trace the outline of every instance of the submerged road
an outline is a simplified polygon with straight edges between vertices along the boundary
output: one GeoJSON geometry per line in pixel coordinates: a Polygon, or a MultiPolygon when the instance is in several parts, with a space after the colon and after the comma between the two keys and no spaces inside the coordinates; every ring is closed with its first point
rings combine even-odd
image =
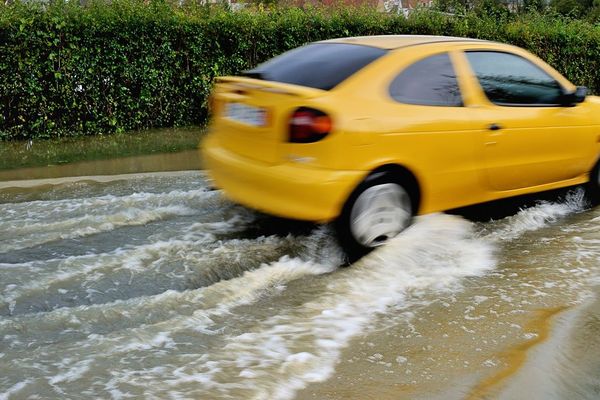
{"type": "Polygon", "coordinates": [[[0,398],[128,398],[267,399],[431,399],[496,398],[559,399],[598,398],[600,346],[596,345],[600,326],[594,301],[600,279],[600,208],[589,209],[581,189],[574,189],[562,198],[541,202],[506,218],[490,222],[472,222],[460,216],[440,214],[419,217],[405,233],[348,268],[341,268],[342,256],[329,227],[284,223],[232,204],[210,186],[201,171],[56,180],[0,187],[0,398]]]}

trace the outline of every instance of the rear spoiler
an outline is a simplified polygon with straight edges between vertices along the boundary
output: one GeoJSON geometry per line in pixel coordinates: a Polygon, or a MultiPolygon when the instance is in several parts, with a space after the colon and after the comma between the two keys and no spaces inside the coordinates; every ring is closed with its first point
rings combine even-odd
{"type": "Polygon", "coordinates": [[[297,85],[258,79],[248,77],[228,76],[214,78],[216,84],[232,84],[238,87],[242,88],[258,90],[281,94],[306,98],[314,97],[327,92],[324,90],[297,85]]]}

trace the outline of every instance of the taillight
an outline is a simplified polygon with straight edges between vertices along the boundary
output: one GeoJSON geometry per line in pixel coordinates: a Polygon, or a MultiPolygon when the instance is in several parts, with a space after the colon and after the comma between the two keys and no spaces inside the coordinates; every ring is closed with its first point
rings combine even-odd
{"type": "Polygon", "coordinates": [[[329,134],[332,128],[332,122],[330,117],[323,112],[315,109],[305,107],[301,107],[296,110],[291,117],[289,129],[289,141],[293,143],[311,143],[319,141],[329,134]]]}

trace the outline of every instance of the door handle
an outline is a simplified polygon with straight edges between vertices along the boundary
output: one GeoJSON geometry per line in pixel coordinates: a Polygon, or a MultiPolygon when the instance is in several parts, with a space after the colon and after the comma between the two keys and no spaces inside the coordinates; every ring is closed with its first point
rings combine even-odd
{"type": "Polygon", "coordinates": [[[488,129],[492,131],[496,131],[502,129],[502,126],[496,123],[493,123],[488,126],[488,129]]]}

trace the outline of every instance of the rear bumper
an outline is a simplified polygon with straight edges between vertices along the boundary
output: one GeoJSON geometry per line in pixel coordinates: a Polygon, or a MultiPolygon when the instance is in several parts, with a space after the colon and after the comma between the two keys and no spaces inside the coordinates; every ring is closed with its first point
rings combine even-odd
{"type": "Polygon", "coordinates": [[[202,156],[203,162],[216,186],[224,190],[225,195],[237,203],[272,215],[294,219],[319,222],[334,220],[340,213],[345,201],[352,191],[364,177],[364,171],[344,171],[313,168],[290,163],[269,165],[237,155],[218,145],[217,141],[209,134],[202,143],[202,156]]]}

